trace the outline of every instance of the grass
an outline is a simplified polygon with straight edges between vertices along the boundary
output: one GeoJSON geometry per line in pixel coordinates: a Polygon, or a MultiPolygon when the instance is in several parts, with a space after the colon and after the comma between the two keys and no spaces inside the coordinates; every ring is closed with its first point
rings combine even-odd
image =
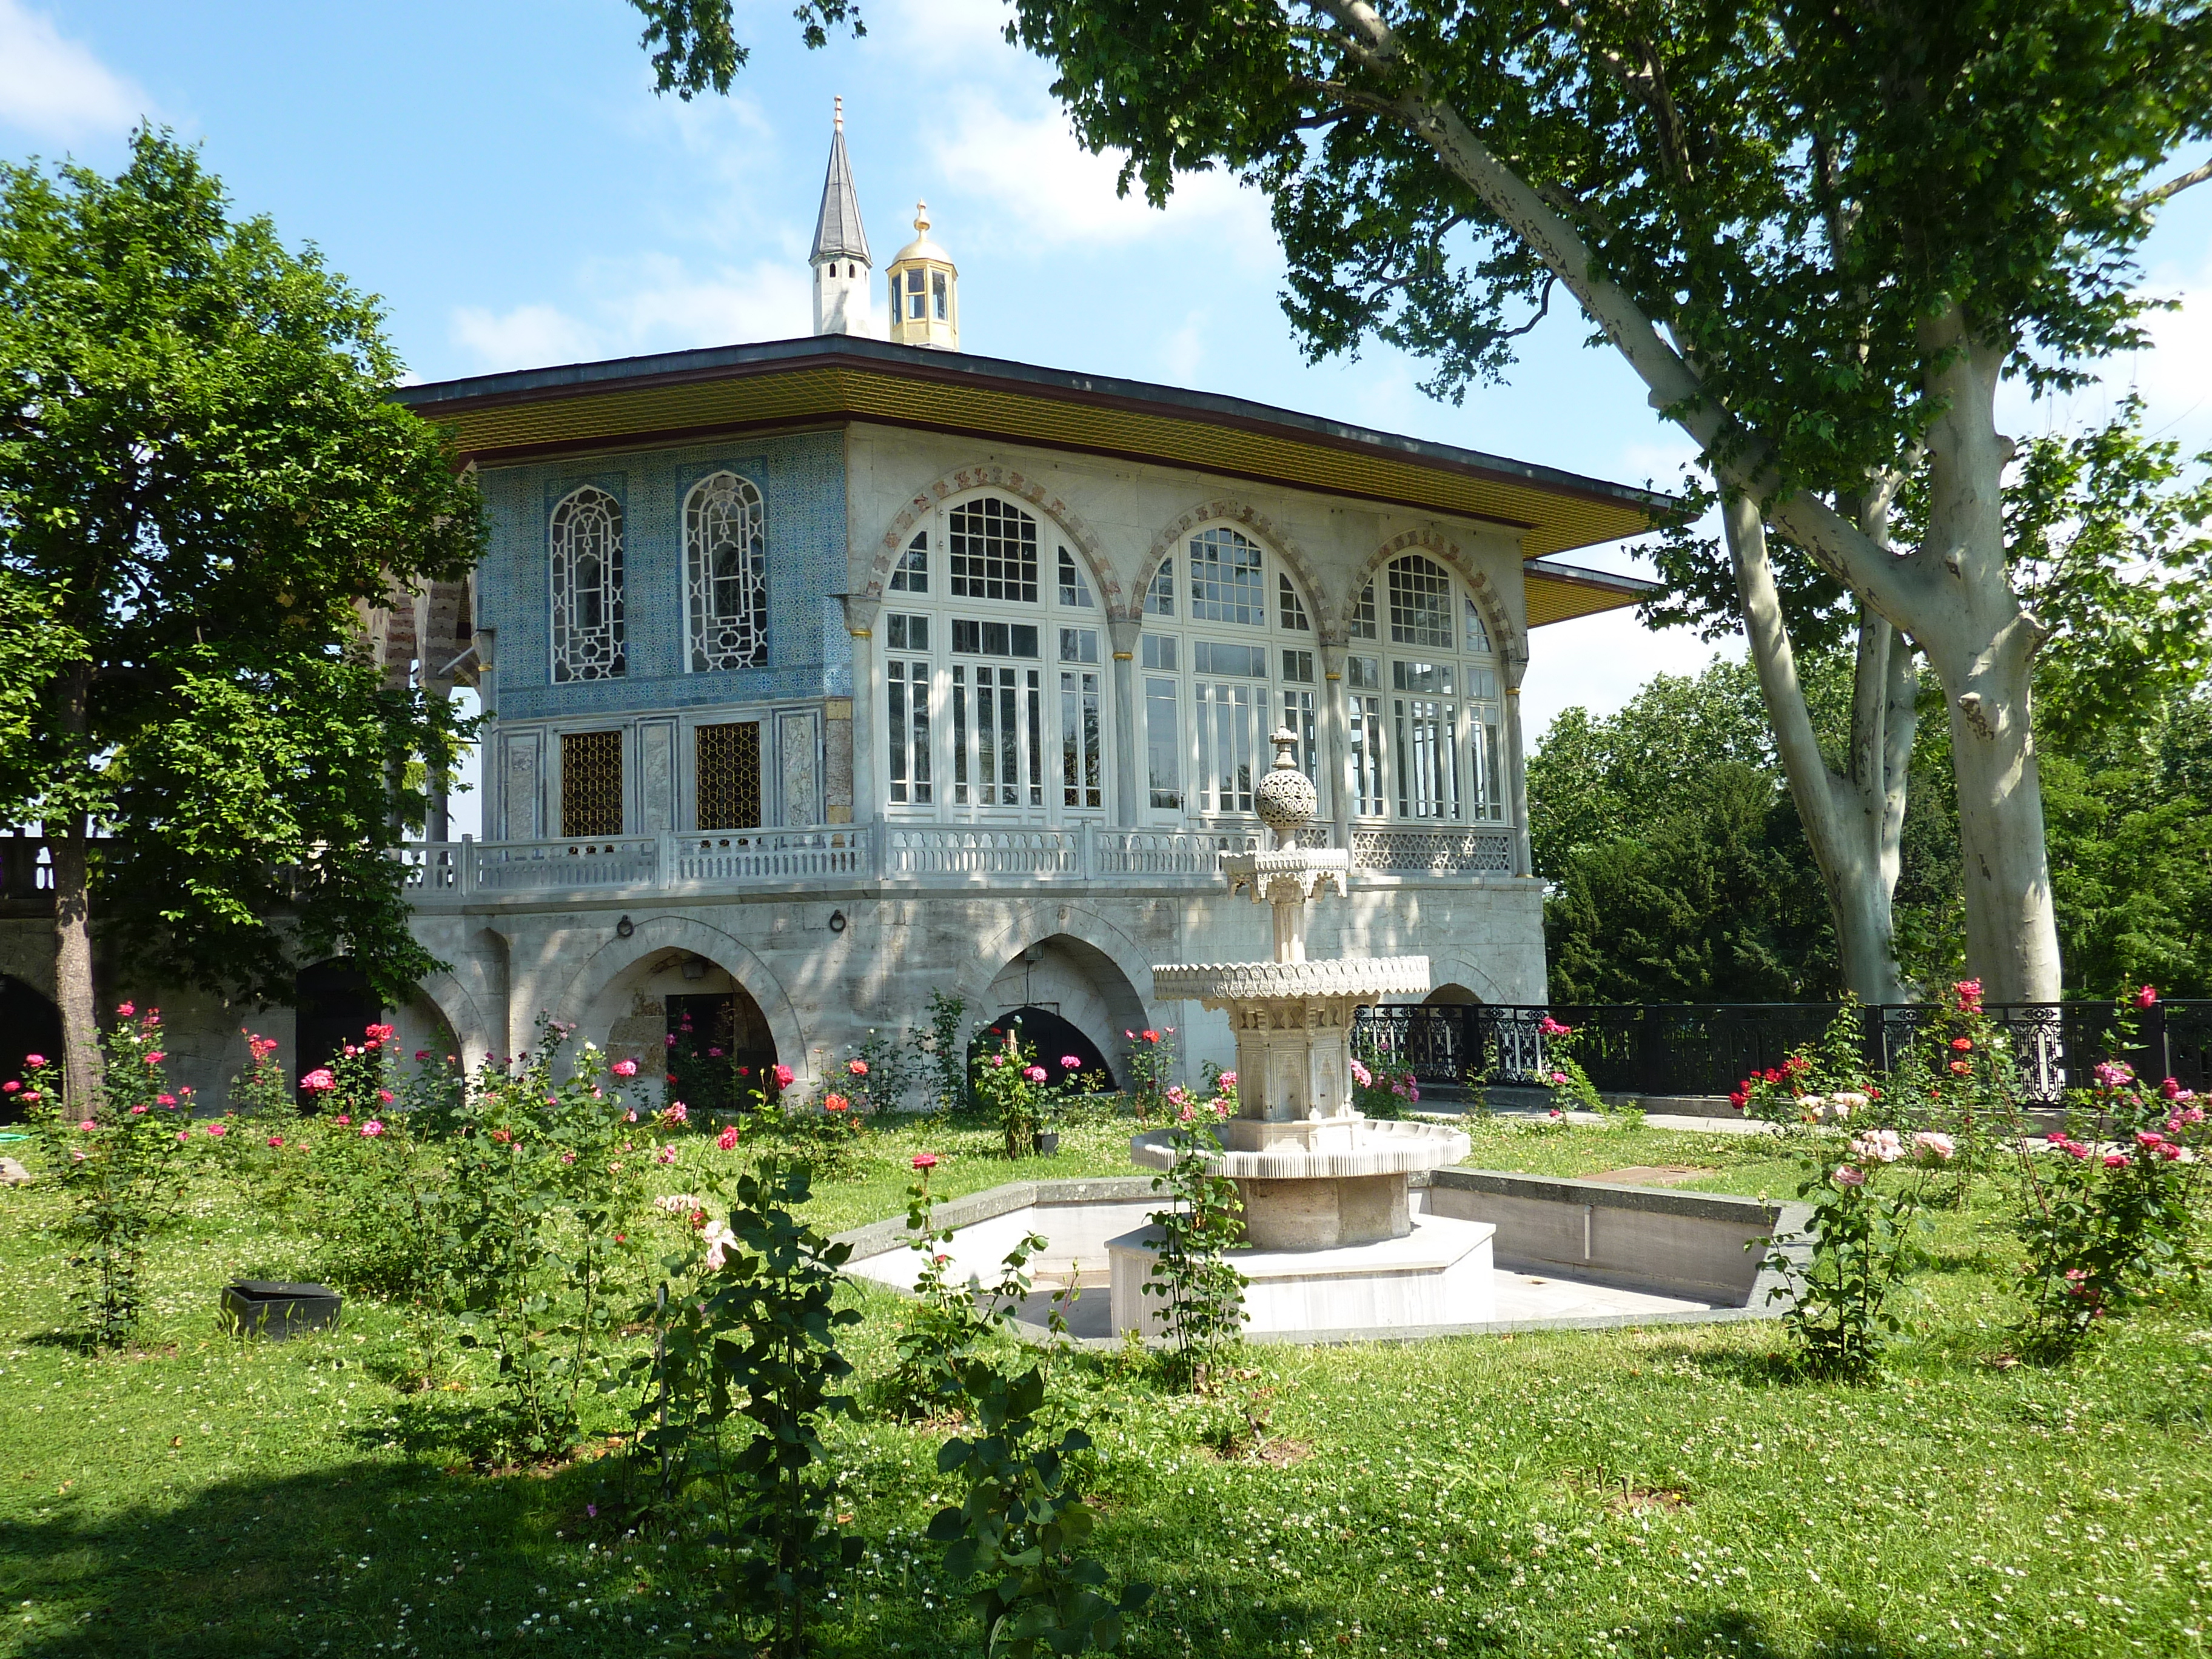
{"type": "MultiPolygon", "coordinates": [[[[1059,1361],[1054,1397],[1095,1435],[1102,1547],[1115,1571],[1161,1587],[1127,1642],[1136,1656],[1688,1655],[2105,1655],[2197,1653],[2212,1587],[2212,1468],[2205,1442],[2212,1365],[2202,1302],[2168,1297],[2063,1370],[2003,1364],[2012,1251],[1990,1191],[1985,1206],[1942,1217],[1906,1344],[1881,1382],[1857,1387],[1795,1379],[1766,1324],[1552,1334],[1316,1350],[1252,1348],[1215,1396],[1163,1398],[1123,1356],[1059,1361]]],[[[704,1626],[708,1582],[586,1513],[619,1487],[622,1460],[602,1454],[623,1404],[593,1401],[584,1454],[556,1469],[476,1470],[455,1453],[454,1424],[489,1392],[482,1361],[457,1355],[438,1394],[401,1394],[410,1344],[396,1313],[355,1298],[343,1329],[283,1344],[234,1343],[215,1330],[214,1290],[237,1273],[310,1271],[314,1241],[271,1226],[213,1184],[158,1247],[144,1347],[129,1355],[90,1356],[67,1340],[69,1279],[51,1187],[0,1192],[0,1655],[48,1656],[683,1653],[704,1626]]],[[[949,1488],[934,1472],[940,1430],[869,1419],[834,1425],[851,1516],[870,1553],[822,1637],[830,1653],[931,1656],[976,1650],[975,1627],[918,1532],[949,1488]]],[[[1692,1188],[1791,1194],[1791,1166],[1763,1140],[1495,1121],[1474,1124],[1475,1165],[1570,1175],[1665,1163],[1709,1170],[1692,1188]]],[[[851,1175],[821,1189],[816,1220],[830,1230],[899,1212],[913,1151],[939,1152],[938,1191],[971,1192],[1011,1176],[981,1126],[886,1133],[851,1175]]],[[[1126,1124],[1072,1128],[1058,1158],[1019,1175],[1126,1172],[1126,1124]]],[[[864,1374],[887,1364],[896,1299],[856,1290],[866,1317],[854,1346],[864,1374]]],[[[666,1178],[682,1190],[712,1148],[695,1144],[666,1178]]]]}

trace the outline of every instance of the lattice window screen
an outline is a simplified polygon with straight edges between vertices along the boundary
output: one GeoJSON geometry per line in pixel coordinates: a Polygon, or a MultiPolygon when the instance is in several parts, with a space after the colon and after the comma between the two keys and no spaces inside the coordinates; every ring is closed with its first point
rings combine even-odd
{"type": "Polygon", "coordinates": [[[738,722],[698,726],[696,732],[697,827],[702,830],[755,829],[761,824],[761,743],[759,722],[738,722]]]}
{"type": "Polygon", "coordinates": [[[698,483],[687,497],[684,513],[690,672],[707,672],[766,665],[769,659],[767,565],[763,499],[752,483],[728,473],[718,473],[698,483]]]}
{"type": "Polygon", "coordinates": [[[567,497],[555,508],[550,525],[550,564],[552,678],[556,684],[623,677],[626,671],[623,605],[623,527],[621,505],[604,491],[586,486],[567,497]]]}
{"type": "Polygon", "coordinates": [[[562,833],[565,837],[618,836],[623,833],[622,732],[617,731],[564,733],[562,738],[562,833]]]}

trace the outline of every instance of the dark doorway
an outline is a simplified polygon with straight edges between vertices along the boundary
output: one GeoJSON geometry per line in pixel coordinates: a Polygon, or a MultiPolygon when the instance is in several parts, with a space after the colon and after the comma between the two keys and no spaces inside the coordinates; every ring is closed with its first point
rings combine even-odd
{"type": "MultiPolygon", "coordinates": [[[[350,958],[334,958],[312,965],[301,972],[295,981],[297,1079],[331,1063],[347,1044],[362,1042],[368,1024],[382,1023],[383,1007],[364,974],[350,958]]],[[[312,1109],[319,1097],[303,1091],[301,1096],[302,1105],[312,1109]]]]}
{"type": "Polygon", "coordinates": [[[667,1100],[684,1102],[689,1111],[722,1114],[751,1109],[753,1093],[763,1086],[763,1077],[777,1062],[777,1051],[764,1015],[749,994],[739,990],[729,993],[671,995],[667,999],[667,1100]]]}
{"type": "Polygon", "coordinates": [[[999,1017],[971,1039],[969,1054],[971,1074],[977,1057],[1003,1042],[1004,1033],[1010,1028],[1018,1029],[1021,1041],[1035,1048],[1038,1060],[1055,1084],[1066,1073],[1059,1062],[1064,1057],[1076,1057],[1083,1072],[1101,1078],[1102,1091],[1111,1093],[1115,1088],[1112,1070],[1098,1048],[1079,1029],[1057,1013],[1042,1007],[1030,1006],[1014,1009],[999,1017]]]}
{"type": "MultiPolygon", "coordinates": [[[[0,975],[0,1081],[20,1079],[27,1054],[36,1053],[58,1064],[64,1048],[60,1017],[55,1006],[31,986],[5,975],[0,975]]],[[[17,1094],[0,1096],[0,1121],[20,1121],[25,1114],[17,1094]]]]}

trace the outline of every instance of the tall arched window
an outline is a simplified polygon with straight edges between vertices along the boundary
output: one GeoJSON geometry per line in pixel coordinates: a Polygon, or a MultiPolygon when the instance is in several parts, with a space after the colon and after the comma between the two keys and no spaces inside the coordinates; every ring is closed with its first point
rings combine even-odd
{"type": "Polygon", "coordinates": [[[1498,672],[1489,631],[1473,598],[1441,564],[1419,554],[1396,557],[1364,592],[1352,611],[1346,677],[1352,812],[1361,817],[1432,823],[1502,823],[1506,802],[1498,672]]]}
{"type": "Polygon", "coordinates": [[[618,678],[626,672],[623,585],[623,526],[621,505],[605,491],[586,485],[564,498],[555,508],[550,520],[550,581],[551,622],[551,676],[555,684],[618,678]]]}
{"type": "Polygon", "coordinates": [[[1010,501],[983,494],[943,507],[908,542],[887,584],[880,623],[884,651],[887,803],[895,813],[963,821],[1054,823],[1103,817],[1106,808],[1106,684],[1100,614],[1087,564],[1048,522],[1010,501]]]}
{"type": "Polygon", "coordinates": [[[752,483],[725,471],[704,478],[688,495],[684,513],[690,672],[709,672],[766,665],[769,660],[767,562],[763,500],[752,483]]]}
{"type": "Polygon", "coordinates": [[[1238,529],[1219,525],[1197,530],[1163,562],[1146,588],[1138,686],[1143,757],[1144,811],[1153,822],[1251,815],[1256,782],[1270,763],[1269,736],[1285,723],[1301,736],[1302,766],[1315,776],[1319,762],[1316,733],[1316,655],[1307,605],[1285,569],[1267,570],[1273,556],[1238,529]]]}

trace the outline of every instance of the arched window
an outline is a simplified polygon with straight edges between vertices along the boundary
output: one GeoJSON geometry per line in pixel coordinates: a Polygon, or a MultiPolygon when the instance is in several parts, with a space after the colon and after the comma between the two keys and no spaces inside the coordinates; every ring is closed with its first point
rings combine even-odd
{"type": "Polygon", "coordinates": [[[759,491],[750,481],[720,471],[698,483],[687,496],[684,514],[690,672],[709,672],[766,665],[769,660],[767,563],[763,503],[759,491]]]}
{"type": "Polygon", "coordinates": [[[555,507],[550,522],[551,676],[555,684],[618,678],[626,672],[623,585],[623,522],[621,505],[605,491],[587,486],[573,492],[555,507]]]}
{"type": "Polygon", "coordinates": [[[887,803],[895,814],[961,821],[1058,823],[1104,816],[1107,787],[1105,655],[1093,574],[1052,526],[1025,508],[995,495],[979,495],[939,508],[907,544],[886,585],[881,624],[884,653],[887,803]]]}
{"type": "Polygon", "coordinates": [[[1267,570],[1273,556],[1237,529],[1221,526],[1200,528],[1164,559],[1146,588],[1137,696],[1144,757],[1144,811],[1154,823],[1251,815],[1257,781],[1272,761],[1268,738],[1285,723],[1301,736],[1301,764],[1313,775],[1319,763],[1315,714],[1318,678],[1309,609],[1286,569],[1267,570]]]}
{"type": "Polygon", "coordinates": [[[1369,584],[1352,613],[1346,675],[1351,796],[1355,817],[1433,823],[1496,823],[1506,817],[1499,680],[1491,636],[1474,600],[1448,571],[1431,558],[1410,553],[1393,560],[1382,574],[1380,614],[1376,584],[1369,584]],[[1362,651],[1363,640],[1380,648],[1362,651]]]}

